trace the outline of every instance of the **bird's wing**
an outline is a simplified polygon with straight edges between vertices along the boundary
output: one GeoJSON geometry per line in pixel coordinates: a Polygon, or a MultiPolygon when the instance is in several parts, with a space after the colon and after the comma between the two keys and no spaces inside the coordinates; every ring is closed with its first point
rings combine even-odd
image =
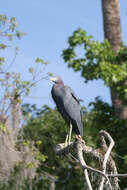
{"type": "Polygon", "coordinates": [[[66,89],[69,90],[72,96],[77,102],[79,104],[80,104],[79,100],[74,92],[69,86],[65,86],[66,89]]]}
{"type": "Polygon", "coordinates": [[[66,86],[64,86],[64,90],[66,91],[66,95],[64,101],[64,106],[65,110],[72,119],[76,119],[76,120],[80,119],[81,115],[81,106],[79,100],[76,96],[72,89],[70,87],[66,86]]]}
{"type": "Polygon", "coordinates": [[[72,89],[70,87],[66,86],[64,86],[65,90],[67,94],[66,98],[64,100],[64,105],[65,111],[69,116],[71,119],[72,124],[75,129],[78,128],[79,131],[81,136],[82,136],[83,132],[82,119],[81,106],[79,102],[79,100],[76,96],[72,89]]]}

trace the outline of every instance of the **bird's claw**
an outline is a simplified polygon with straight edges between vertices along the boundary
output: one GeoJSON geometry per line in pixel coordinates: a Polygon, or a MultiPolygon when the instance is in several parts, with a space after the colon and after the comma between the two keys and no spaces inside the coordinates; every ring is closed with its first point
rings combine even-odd
{"type": "Polygon", "coordinates": [[[75,139],[78,140],[78,139],[82,139],[81,135],[75,135],[75,139]]]}

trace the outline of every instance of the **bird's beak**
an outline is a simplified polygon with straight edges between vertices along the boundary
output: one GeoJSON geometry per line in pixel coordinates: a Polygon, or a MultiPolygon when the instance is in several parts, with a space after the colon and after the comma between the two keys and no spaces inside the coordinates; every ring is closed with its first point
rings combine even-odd
{"type": "Polygon", "coordinates": [[[57,80],[57,78],[55,77],[51,77],[48,79],[54,82],[58,81],[57,80]]]}

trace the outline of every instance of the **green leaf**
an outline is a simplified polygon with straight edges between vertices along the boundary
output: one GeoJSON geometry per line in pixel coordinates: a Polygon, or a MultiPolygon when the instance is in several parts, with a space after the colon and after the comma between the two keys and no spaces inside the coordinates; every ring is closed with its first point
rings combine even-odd
{"type": "Polygon", "coordinates": [[[32,67],[30,67],[29,70],[30,73],[33,73],[34,72],[34,68],[32,67]]]}
{"type": "Polygon", "coordinates": [[[37,153],[36,153],[35,157],[36,155],[36,159],[41,160],[39,161],[45,162],[48,157],[44,155],[39,152],[37,153]]]}
{"type": "Polygon", "coordinates": [[[27,34],[23,32],[22,32],[19,30],[16,31],[16,35],[20,40],[22,36],[25,35],[27,34]]]}
{"type": "Polygon", "coordinates": [[[35,167],[36,168],[37,167],[37,163],[35,162],[28,162],[26,166],[27,169],[35,167]]]}
{"type": "Polygon", "coordinates": [[[0,49],[5,49],[7,46],[5,44],[1,43],[0,45],[0,49]]]}
{"type": "Polygon", "coordinates": [[[53,76],[53,73],[49,72],[48,73],[49,76],[53,76]]]}
{"type": "Polygon", "coordinates": [[[9,132],[7,128],[7,126],[0,122],[0,130],[4,133],[8,133],[9,132]]]}
{"type": "Polygon", "coordinates": [[[43,63],[44,61],[42,59],[38,58],[36,58],[35,62],[38,63],[43,63]]]}

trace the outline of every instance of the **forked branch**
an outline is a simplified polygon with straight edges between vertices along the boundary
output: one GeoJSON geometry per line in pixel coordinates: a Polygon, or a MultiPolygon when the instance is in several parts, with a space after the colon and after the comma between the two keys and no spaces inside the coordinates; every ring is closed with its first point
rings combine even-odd
{"type": "Polygon", "coordinates": [[[93,174],[99,175],[101,176],[101,180],[98,188],[99,190],[103,190],[106,182],[106,187],[111,190],[119,190],[120,188],[118,182],[119,181],[118,178],[121,177],[127,177],[127,174],[118,174],[116,166],[114,161],[111,155],[111,152],[114,145],[114,142],[111,136],[105,131],[100,131],[99,136],[100,134],[100,147],[102,147],[98,149],[94,149],[91,147],[86,145],[84,140],[83,139],[79,139],[75,141],[70,143],[70,145],[66,146],[65,146],[64,142],[63,144],[59,144],[54,147],[54,150],[56,154],[64,156],[75,151],[76,150],[79,162],[84,171],[85,179],[87,183],[88,187],[89,190],[91,190],[93,189],[89,177],[88,173],[89,171],[95,173],[93,174]],[[97,161],[100,166],[101,170],[96,169],[87,165],[85,161],[85,155],[89,155],[93,159],[97,161]],[[107,146],[106,141],[107,139],[109,142],[109,146],[107,146]],[[99,150],[101,149],[102,151],[99,150]]]}

